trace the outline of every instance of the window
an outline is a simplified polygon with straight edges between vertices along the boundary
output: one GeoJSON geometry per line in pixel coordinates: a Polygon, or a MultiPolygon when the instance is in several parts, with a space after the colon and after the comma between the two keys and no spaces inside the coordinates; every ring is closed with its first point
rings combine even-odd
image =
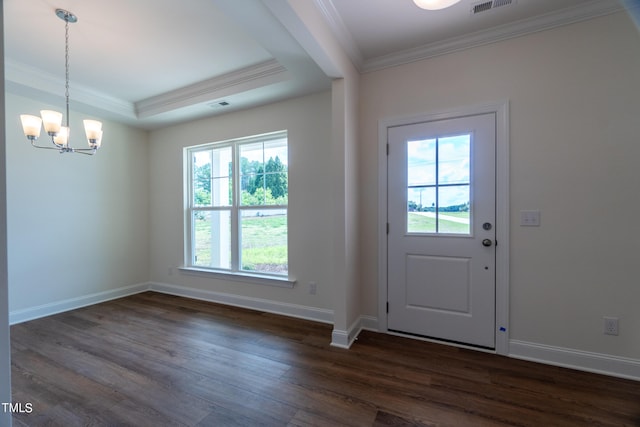
{"type": "Polygon", "coordinates": [[[185,148],[188,163],[187,184],[188,191],[187,216],[187,266],[225,272],[287,276],[288,272],[287,222],[288,200],[288,147],[286,130],[275,133],[185,148]]]}
{"type": "Polygon", "coordinates": [[[470,234],[471,205],[470,201],[471,187],[470,176],[471,134],[421,140],[409,140],[407,147],[407,216],[407,233],[470,234]]]}

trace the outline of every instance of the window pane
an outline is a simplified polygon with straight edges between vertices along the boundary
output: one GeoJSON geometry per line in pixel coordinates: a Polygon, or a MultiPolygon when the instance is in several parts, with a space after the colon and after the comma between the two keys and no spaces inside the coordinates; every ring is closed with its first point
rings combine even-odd
{"type": "Polygon", "coordinates": [[[274,159],[278,158],[283,164],[288,165],[288,158],[287,139],[285,138],[276,140],[268,141],[264,143],[264,151],[265,149],[264,157],[265,163],[270,159],[274,159]]]}
{"type": "Polygon", "coordinates": [[[193,171],[193,206],[197,207],[210,206],[211,204],[211,150],[193,152],[192,173],[193,171]]]}
{"type": "Polygon", "coordinates": [[[241,212],[240,225],[241,270],[263,273],[281,274],[286,275],[288,271],[287,236],[287,209],[266,209],[262,210],[256,209],[244,209],[241,212]]]}
{"type": "Polygon", "coordinates": [[[193,177],[193,206],[197,207],[214,206],[218,207],[223,206],[231,206],[232,202],[231,172],[232,158],[232,151],[231,147],[222,147],[193,153],[193,161],[192,165],[193,177]]]}
{"type": "Polygon", "coordinates": [[[288,163],[287,140],[285,138],[271,141],[244,144],[240,145],[241,199],[241,206],[282,205],[288,204],[288,163]]]}
{"type": "Polygon", "coordinates": [[[212,206],[218,207],[223,206],[232,206],[232,194],[233,192],[231,179],[232,173],[232,147],[223,147],[212,150],[211,172],[212,180],[212,206]]]}
{"type": "Polygon", "coordinates": [[[225,269],[231,269],[231,214],[229,210],[223,211],[193,211],[192,223],[194,228],[193,239],[193,265],[200,266],[225,269]]]}
{"type": "Polygon", "coordinates": [[[470,185],[460,185],[458,186],[442,187],[438,188],[439,194],[438,221],[438,233],[470,234],[470,199],[469,195],[470,189],[470,185]]]}
{"type": "Polygon", "coordinates": [[[227,206],[231,206],[232,202],[232,184],[230,179],[225,177],[226,178],[213,178],[211,183],[212,189],[212,206],[219,207],[227,206]]]}
{"type": "Polygon", "coordinates": [[[438,139],[438,184],[470,184],[470,134],[456,136],[443,138],[438,139]]]}
{"type": "Polygon", "coordinates": [[[255,143],[243,144],[239,146],[241,191],[241,206],[259,206],[265,204],[264,177],[264,144],[261,142],[255,143]]]}
{"type": "Polygon", "coordinates": [[[434,138],[429,140],[413,141],[408,141],[407,151],[408,171],[408,186],[429,185],[436,185],[436,148],[437,144],[434,138]]]}
{"type": "Polygon", "coordinates": [[[436,191],[435,187],[428,187],[426,188],[416,188],[408,190],[408,206],[407,229],[408,233],[436,233],[436,191]]]}
{"type": "Polygon", "coordinates": [[[261,174],[251,174],[242,176],[241,199],[241,206],[261,206],[265,204],[264,174],[260,173],[261,174]]]}

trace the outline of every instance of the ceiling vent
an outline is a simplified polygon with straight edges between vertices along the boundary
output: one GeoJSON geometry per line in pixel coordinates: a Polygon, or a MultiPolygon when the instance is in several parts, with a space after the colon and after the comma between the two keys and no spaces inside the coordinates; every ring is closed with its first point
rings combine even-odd
{"type": "Polygon", "coordinates": [[[222,101],[213,102],[208,104],[207,105],[211,108],[216,109],[226,107],[230,105],[230,104],[228,101],[224,100],[222,101]]]}
{"type": "Polygon", "coordinates": [[[478,3],[472,5],[471,12],[472,15],[491,10],[501,7],[511,5],[515,3],[515,0],[491,0],[489,1],[485,1],[478,3]]]}

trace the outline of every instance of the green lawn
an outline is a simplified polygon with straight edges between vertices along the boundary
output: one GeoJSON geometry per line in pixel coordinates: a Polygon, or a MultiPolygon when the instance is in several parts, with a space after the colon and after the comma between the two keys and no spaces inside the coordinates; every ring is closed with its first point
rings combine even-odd
{"type": "Polygon", "coordinates": [[[286,216],[269,216],[265,217],[246,217],[242,219],[241,234],[242,232],[242,268],[246,270],[252,270],[264,272],[286,272],[288,267],[287,236],[287,220],[286,216]]]}
{"type": "MultiPolygon", "coordinates": [[[[287,237],[287,216],[277,215],[279,216],[265,216],[243,217],[241,227],[242,255],[242,269],[252,271],[272,273],[286,273],[288,268],[287,237]]],[[[211,223],[206,220],[196,220],[195,229],[195,254],[197,258],[196,265],[211,266],[211,223]]]]}
{"type": "Polygon", "coordinates": [[[442,216],[443,215],[460,218],[469,219],[469,216],[470,212],[441,212],[442,216]]]}
{"type": "MultiPolygon", "coordinates": [[[[410,232],[421,233],[436,233],[436,219],[428,217],[416,212],[409,212],[408,219],[408,227],[410,232]]],[[[465,234],[469,233],[469,225],[450,221],[440,218],[439,223],[439,233],[446,233],[465,234]]],[[[470,214],[463,212],[453,212],[451,213],[442,213],[442,215],[454,217],[468,218],[470,214]]]]}

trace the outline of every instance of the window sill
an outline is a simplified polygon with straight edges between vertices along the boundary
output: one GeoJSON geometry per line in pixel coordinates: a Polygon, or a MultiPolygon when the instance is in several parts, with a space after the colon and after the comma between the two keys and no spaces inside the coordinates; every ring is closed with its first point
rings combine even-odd
{"type": "Polygon", "coordinates": [[[272,286],[289,288],[293,288],[296,282],[296,279],[283,276],[277,276],[258,274],[254,274],[243,272],[233,272],[205,269],[203,268],[182,266],[178,269],[185,274],[189,275],[235,281],[246,283],[272,286]]]}

